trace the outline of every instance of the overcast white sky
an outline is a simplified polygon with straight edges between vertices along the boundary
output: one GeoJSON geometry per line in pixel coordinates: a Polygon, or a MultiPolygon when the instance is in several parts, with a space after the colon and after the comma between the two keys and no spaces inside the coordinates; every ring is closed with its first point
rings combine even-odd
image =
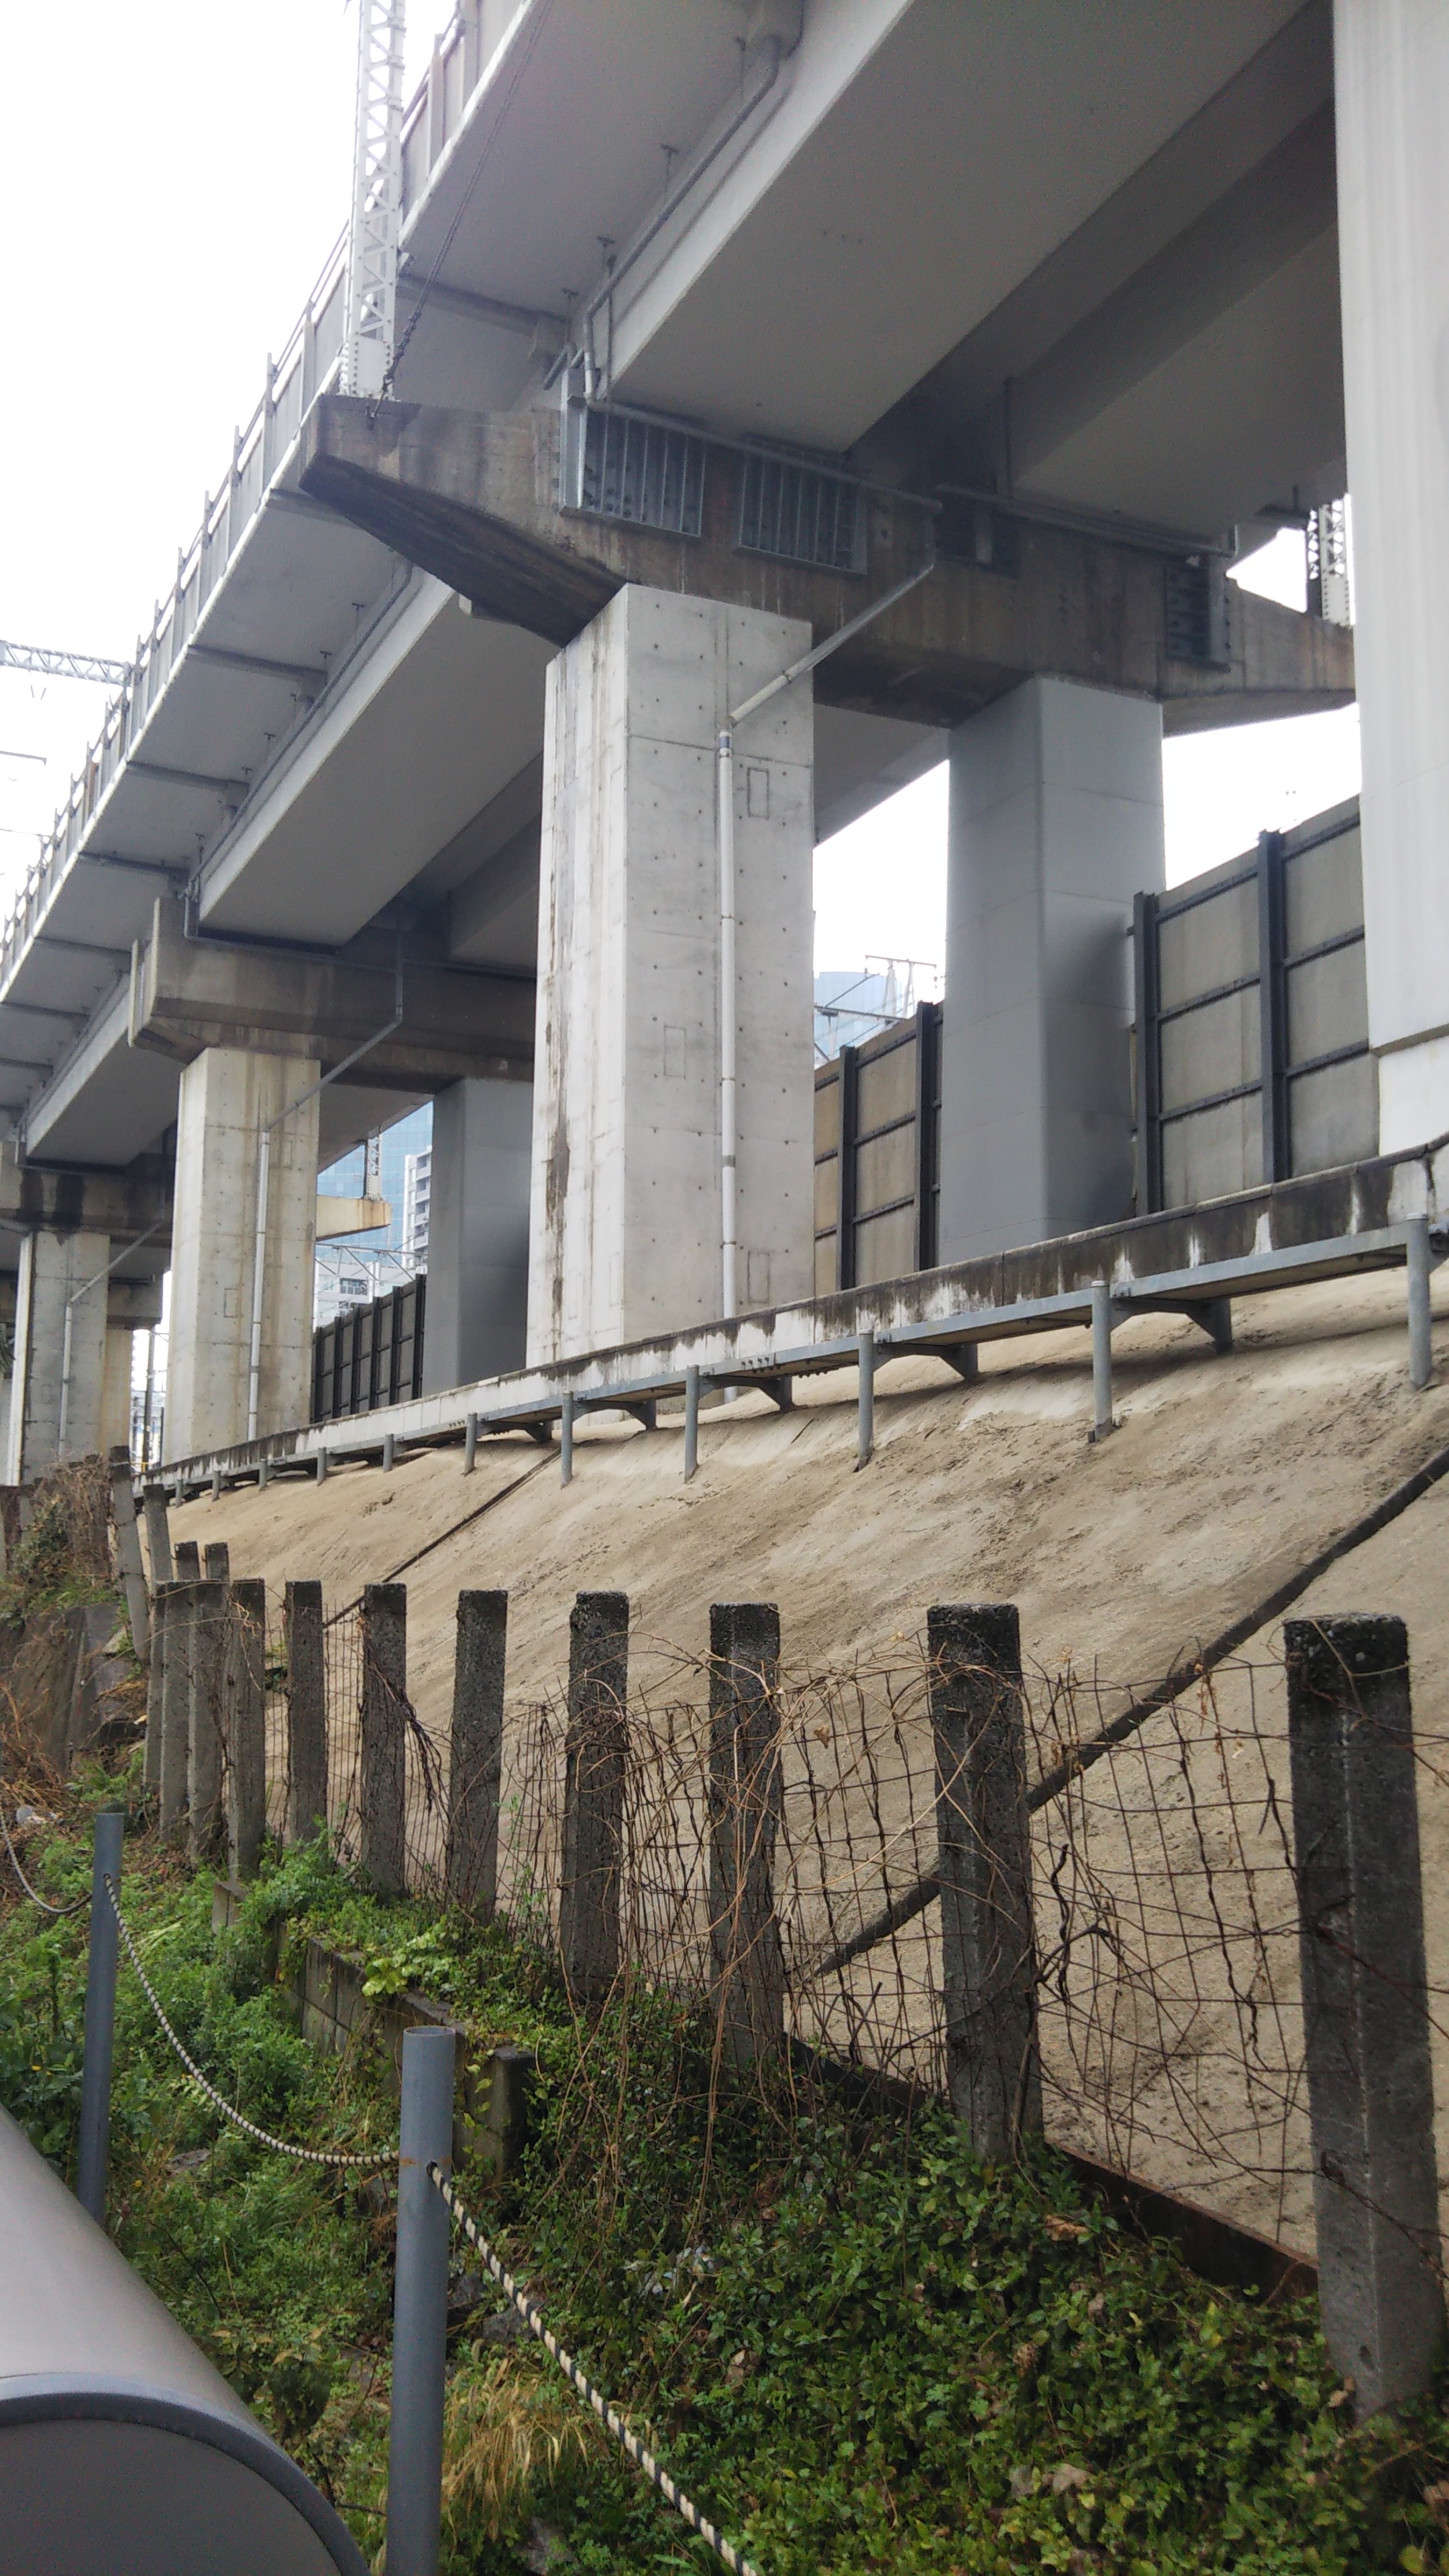
{"type": "MultiPolygon", "coordinates": [[[[280,348],[346,217],[351,147],[356,15],[339,0],[251,0],[239,11],[182,0],[75,0],[44,7],[9,11],[0,128],[0,214],[12,246],[5,406],[0,411],[0,636],[126,658],[229,462],[233,426],[253,412],[269,351],[280,348]]],[[[1356,713],[1198,736],[1168,746],[1165,763],[1169,880],[1176,881],[1251,845],[1257,834],[1338,801],[1358,787],[1356,713]]],[[[820,849],[816,874],[818,965],[858,968],[868,952],[940,961],[944,947],[945,783],[939,770],[820,849]]],[[[101,690],[0,671],[0,905],[3,909],[104,713],[101,690]]],[[[1302,604],[1301,546],[1289,536],[1251,566],[1250,580],[1302,604]]],[[[409,0],[409,90],[452,11],[448,0],[409,0]]]]}

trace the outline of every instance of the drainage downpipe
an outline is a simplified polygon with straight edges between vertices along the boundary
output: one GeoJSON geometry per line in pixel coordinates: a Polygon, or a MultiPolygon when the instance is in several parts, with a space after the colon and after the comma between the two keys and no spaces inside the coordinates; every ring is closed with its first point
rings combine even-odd
{"type": "MultiPolygon", "coordinates": [[[[585,306],[582,317],[582,332],[586,398],[591,404],[598,400],[598,367],[594,352],[594,326],[597,315],[611,301],[616,289],[778,82],[785,50],[780,36],[767,37],[768,66],[761,82],[744,98],[719,134],[666,198],[585,306]]],[[[612,318],[609,357],[612,371],[612,318]]]]}
{"type": "Polygon", "coordinates": [[[925,557],[919,566],[734,709],[717,739],[717,827],[720,939],[720,1041],[719,1045],[722,1317],[730,1320],[738,1311],[736,935],[734,734],[741,722],[824,661],[924,580],[935,567],[934,527],[930,503],[922,501],[927,539],[925,557]]]}
{"type": "Polygon", "coordinates": [[[400,944],[395,963],[395,1004],[393,1016],[339,1064],[284,1109],[261,1132],[258,1155],[251,1321],[249,1346],[247,1440],[254,1441],[258,1435],[262,1326],[265,1284],[266,1235],[271,1136],[293,1114],[339,1078],[396,1030],[403,1018],[403,964],[400,944]]]}

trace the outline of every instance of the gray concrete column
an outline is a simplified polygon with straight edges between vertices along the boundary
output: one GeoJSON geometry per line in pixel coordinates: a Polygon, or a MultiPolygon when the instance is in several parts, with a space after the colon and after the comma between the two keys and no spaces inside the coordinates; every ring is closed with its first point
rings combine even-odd
{"type": "Polygon", "coordinates": [[[112,1254],[109,1235],[79,1230],[67,1233],[37,1231],[22,1237],[17,1278],[15,1344],[5,1482],[26,1482],[57,1462],[62,1453],[74,1457],[102,1451],[107,1347],[107,1286],[103,1275],[112,1254]]]}
{"type": "Polygon", "coordinates": [[[942,1049],[941,1260],[952,1261],[1044,1240],[1131,1214],[1133,1204],[1132,1092],[1130,1074],[1132,896],[1164,885],[1160,708],[1154,703],[1040,677],[996,701],[957,730],[951,744],[946,983],[942,1049]]]}
{"type": "MultiPolygon", "coordinates": [[[[807,626],[772,614],[630,585],[550,665],[547,689],[527,1357],[549,1359],[719,1317],[721,1310],[721,931],[716,740],[732,711],[810,647],[807,626]]],[[[763,1306],[810,1294],[813,1286],[812,703],[808,679],[781,693],[736,729],[734,756],[738,1222],[737,1307],[763,1306]]]]}
{"type": "Polygon", "coordinates": [[[1449,334],[1449,152],[1449,18],[1439,0],[1334,0],[1334,40],[1340,275],[1349,489],[1353,508],[1356,684],[1361,717],[1363,881],[1370,1043],[1378,1054],[1381,1151],[1398,1151],[1449,1133],[1449,734],[1443,713],[1449,697],[1449,416],[1445,371],[1449,334]]]}
{"type": "Polygon", "coordinates": [[[180,1458],[246,1438],[262,1130],[269,1128],[258,1431],[261,1435],[305,1422],[309,1413],[317,1156],[317,1100],[293,1108],[319,1079],[317,1061],[301,1055],[267,1056],[214,1047],[201,1054],[182,1074],[178,1116],[166,1432],[167,1454],[180,1458]]]}
{"type": "Polygon", "coordinates": [[[424,1392],[467,1384],[523,1366],[526,1343],[533,1100],[531,1084],[469,1078],[438,1094],[434,1103],[424,1355],[424,1392]]]}

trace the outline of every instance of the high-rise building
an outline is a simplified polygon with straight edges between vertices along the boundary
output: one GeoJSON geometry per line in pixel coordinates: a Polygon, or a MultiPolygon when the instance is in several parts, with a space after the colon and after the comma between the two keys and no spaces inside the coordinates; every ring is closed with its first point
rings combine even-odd
{"type": "Polygon", "coordinates": [[[414,1272],[426,1271],[428,1263],[431,1187],[431,1144],[405,1157],[402,1217],[402,1257],[414,1272]]]}

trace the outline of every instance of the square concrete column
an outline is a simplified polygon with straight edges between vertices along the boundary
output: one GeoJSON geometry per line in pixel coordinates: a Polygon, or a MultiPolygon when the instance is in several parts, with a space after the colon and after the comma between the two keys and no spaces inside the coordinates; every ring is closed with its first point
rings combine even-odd
{"type": "Polygon", "coordinates": [[[526,1339],[532,1117],[531,1084],[471,1077],[440,1093],[434,1101],[424,1368],[425,1393],[466,1384],[524,1365],[526,1339]]]}
{"type": "MultiPolygon", "coordinates": [[[[771,614],[631,585],[550,666],[547,697],[527,1356],[533,1363],[719,1317],[721,1310],[721,918],[717,788],[717,737],[736,708],[810,647],[806,625],[771,614]]],[[[738,1306],[765,1306],[810,1294],[813,1286],[812,703],[808,680],[794,684],[736,729],[734,769],[737,950],[733,1000],[737,1046],[738,1306]]]]}
{"type": "Polygon", "coordinates": [[[108,1235],[85,1231],[62,1234],[40,1230],[22,1238],[18,1267],[14,1356],[5,1481],[19,1484],[52,1467],[63,1453],[72,1457],[103,1452],[105,1446],[104,1401],[107,1351],[107,1286],[103,1275],[112,1253],[108,1235]]]}
{"type": "Polygon", "coordinates": [[[316,1097],[292,1109],[318,1080],[318,1065],[310,1058],[211,1048],[188,1066],[181,1079],[177,1136],[166,1438],[167,1454],[180,1458],[247,1438],[260,1146],[264,1127],[272,1127],[268,1161],[258,1434],[306,1423],[310,1402],[318,1109],[316,1097]]]}
{"type": "Polygon", "coordinates": [[[1363,880],[1370,1044],[1379,1055],[1380,1150],[1399,1151],[1449,1132],[1449,821],[1449,584],[1449,400],[1445,353],[1449,346],[1449,17],[1440,0],[1335,0],[1334,39],[1341,299],[1349,485],[1353,511],[1356,676],[1361,719],[1363,880]]]}
{"type": "Polygon", "coordinates": [[[1133,1206],[1132,1090],[1130,1072],[1133,895],[1165,883],[1160,711],[1156,703],[1038,677],[997,701],[955,731],[951,741],[946,985],[943,1021],[940,1259],[952,1261],[1027,1244],[1129,1215],[1133,1206]]]}

